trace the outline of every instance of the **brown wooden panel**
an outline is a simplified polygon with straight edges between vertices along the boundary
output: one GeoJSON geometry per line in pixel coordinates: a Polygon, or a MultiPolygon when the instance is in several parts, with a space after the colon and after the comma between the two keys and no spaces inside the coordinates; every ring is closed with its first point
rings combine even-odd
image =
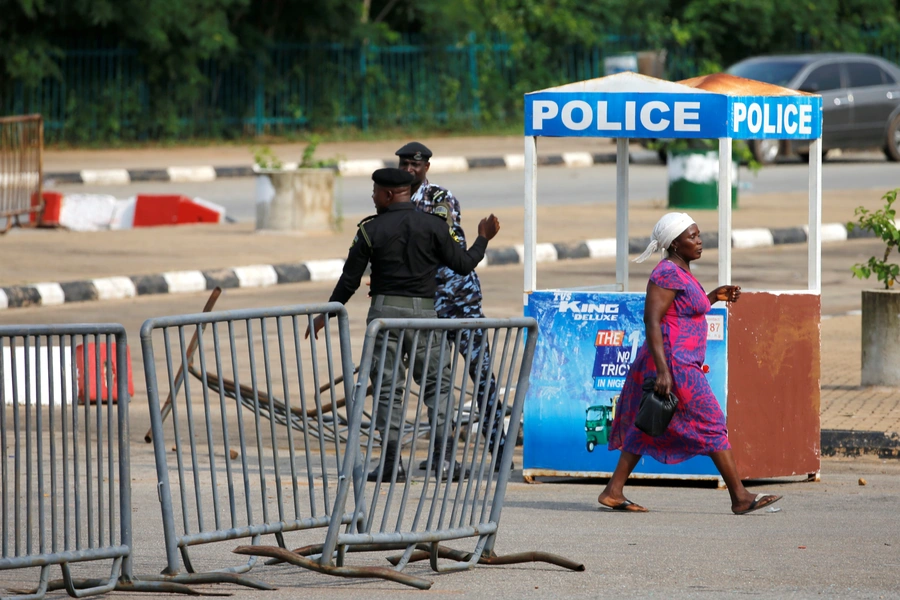
{"type": "Polygon", "coordinates": [[[821,305],[820,296],[813,294],[782,294],[763,292],[744,292],[739,302],[729,306],[728,329],[728,377],[727,418],[729,436],[739,471],[743,479],[774,477],[818,472],[820,466],[820,333],[821,305]]]}

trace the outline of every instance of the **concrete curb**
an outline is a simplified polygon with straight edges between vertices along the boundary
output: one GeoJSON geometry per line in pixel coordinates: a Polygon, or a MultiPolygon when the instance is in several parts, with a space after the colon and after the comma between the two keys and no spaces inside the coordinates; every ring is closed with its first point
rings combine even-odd
{"type": "MultiPolygon", "coordinates": [[[[220,179],[253,177],[257,173],[252,166],[216,166],[203,165],[169,167],[165,169],[88,169],[71,172],[45,172],[45,182],[54,184],[127,185],[134,182],[208,182],[220,179]]],[[[430,174],[464,172],[477,169],[496,168],[511,170],[524,170],[524,154],[510,154],[501,156],[483,157],[462,157],[458,156],[436,157],[431,158],[430,174]]],[[[540,166],[582,167],[597,164],[616,163],[616,153],[571,152],[551,155],[539,155],[537,161],[540,166]]],[[[388,166],[396,166],[397,158],[387,159],[364,159],[341,161],[331,167],[343,176],[370,176],[374,170],[388,166]]],[[[659,163],[656,152],[637,150],[630,153],[630,163],[659,163]]],[[[296,168],[296,163],[285,163],[285,168],[296,168]]]]}
{"type": "MultiPolygon", "coordinates": [[[[327,259],[292,264],[240,266],[206,271],[178,271],[149,275],[111,277],[69,282],[47,282],[0,288],[0,309],[36,306],[49,306],[75,302],[121,299],[154,294],[168,294],[209,290],[217,286],[224,288],[248,288],[313,281],[330,281],[339,279],[344,263],[344,259],[327,259]]],[[[616,254],[616,238],[606,238],[567,243],[538,243],[536,251],[537,263],[586,258],[614,258],[616,254]]],[[[774,229],[737,229],[732,232],[732,246],[736,248],[764,247],[784,244],[803,243],[807,242],[807,226],[774,229]]],[[[512,265],[524,263],[524,246],[488,248],[485,258],[479,266],[512,265]]],[[[849,238],[872,237],[866,232],[857,230],[848,233],[843,223],[823,224],[823,242],[845,241],[849,238]]],[[[629,238],[629,255],[641,254],[649,242],[649,238],[629,238]]],[[[718,232],[702,233],[703,244],[713,248],[718,245],[718,232]]]]}
{"type": "Polygon", "coordinates": [[[882,458],[900,458],[900,434],[876,431],[832,430],[821,430],[821,444],[822,454],[826,456],[840,455],[855,456],[862,454],[875,454],[882,458]]]}

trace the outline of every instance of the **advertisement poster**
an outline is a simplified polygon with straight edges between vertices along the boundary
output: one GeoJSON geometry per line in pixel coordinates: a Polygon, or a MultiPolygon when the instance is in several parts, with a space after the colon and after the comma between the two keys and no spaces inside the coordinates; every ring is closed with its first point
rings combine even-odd
{"type": "MultiPolygon", "coordinates": [[[[643,319],[645,293],[599,293],[558,290],[546,290],[529,294],[525,314],[538,320],[539,336],[525,405],[524,424],[524,470],[534,469],[542,475],[562,474],[607,475],[612,473],[620,452],[607,450],[608,435],[618,398],[629,368],[645,338],[643,319]]],[[[726,409],[727,344],[725,308],[714,308],[707,316],[709,327],[706,361],[708,379],[724,413],[726,409]]],[[[697,457],[675,465],[666,465],[644,456],[634,471],[636,475],[671,475],[677,477],[718,477],[718,473],[709,457],[697,457]]]]}

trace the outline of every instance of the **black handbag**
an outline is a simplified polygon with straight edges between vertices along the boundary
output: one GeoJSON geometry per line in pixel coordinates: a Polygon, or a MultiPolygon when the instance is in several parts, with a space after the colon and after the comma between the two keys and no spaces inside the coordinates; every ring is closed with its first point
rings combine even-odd
{"type": "Polygon", "coordinates": [[[665,433],[677,407],[678,400],[674,393],[669,393],[668,398],[663,398],[655,391],[656,379],[648,376],[644,381],[642,387],[643,393],[637,414],[634,423],[639,430],[652,437],[656,437],[665,433]]]}

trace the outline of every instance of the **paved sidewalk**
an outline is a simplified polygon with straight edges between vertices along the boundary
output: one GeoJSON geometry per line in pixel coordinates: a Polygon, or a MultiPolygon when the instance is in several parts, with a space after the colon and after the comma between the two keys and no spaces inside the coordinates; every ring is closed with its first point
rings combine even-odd
{"type": "Polygon", "coordinates": [[[900,457],[900,389],[887,387],[861,387],[861,317],[857,314],[826,319],[822,323],[821,406],[822,449],[825,454],[853,454],[873,452],[885,457],[900,457]]]}

